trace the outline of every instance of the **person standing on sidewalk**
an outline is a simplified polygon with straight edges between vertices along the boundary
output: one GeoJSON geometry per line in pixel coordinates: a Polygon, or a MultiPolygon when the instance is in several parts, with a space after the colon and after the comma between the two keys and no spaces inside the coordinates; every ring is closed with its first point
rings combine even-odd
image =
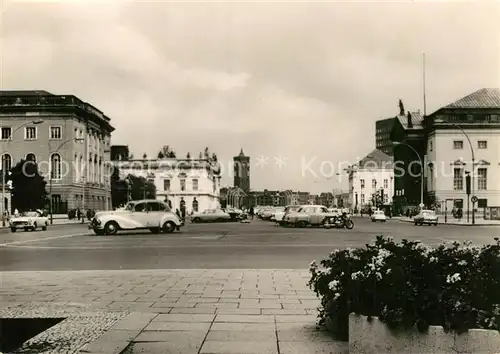
{"type": "Polygon", "coordinates": [[[254,218],[254,210],[253,206],[251,208],[250,206],[249,214],[252,221],[254,218]]]}

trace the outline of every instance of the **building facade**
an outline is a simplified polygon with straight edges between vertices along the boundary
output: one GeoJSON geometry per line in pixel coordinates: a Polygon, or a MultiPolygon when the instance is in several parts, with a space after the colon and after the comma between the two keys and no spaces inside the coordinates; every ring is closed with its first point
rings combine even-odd
{"type": "Polygon", "coordinates": [[[472,212],[472,194],[479,200],[475,206],[480,216],[489,216],[490,211],[497,215],[500,211],[500,89],[495,89],[481,89],[450,104],[438,110],[427,117],[424,124],[426,129],[427,159],[427,188],[430,198],[434,200],[437,207],[443,211],[450,210],[454,207],[463,209],[465,215],[468,209],[472,212]],[[471,175],[471,193],[469,197],[466,192],[466,174],[471,175]]]}
{"type": "Polygon", "coordinates": [[[119,169],[122,176],[132,175],[145,178],[156,185],[156,199],[167,202],[171,206],[172,210],[180,209],[184,206],[188,215],[192,212],[202,212],[208,209],[212,209],[220,207],[220,167],[217,162],[207,159],[189,159],[166,158],[162,159],[139,159],[114,161],[115,167],[119,169]]]}
{"type": "Polygon", "coordinates": [[[377,196],[380,196],[380,203],[385,206],[389,206],[393,203],[394,185],[394,162],[392,157],[376,149],[352,166],[347,169],[349,188],[347,201],[344,200],[343,207],[348,208],[354,212],[358,212],[364,209],[376,207],[377,201],[377,196]]]}
{"type": "Polygon", "coordinates": [[[111,207],[110,192],[110,157],[109,153],[111,134],[114,130],[110,123],[110,119],[96,108],[72,95],[55,95],[45,91],[0,91],[0,154],[7,171],[22,159],[36,161],[42,174],[47,182],[48,193],[52,195],[53,213],[67,213],[69,209],[82,209],[107,210],[111,207]]]}
{"type": "Polygon", "coordinates": [[[234,187],[241,188],[247,195],[250,191],[250,157],[245,155],[242,148],[238,156],[233,157],[234,167],[234,187]]]}
{"type": "Polygon", "coordinates": [[[389,118],[376,121],[375,125],[375,129],[376,149],[381,151],[390,156],[393,156],[393,149],[392,142],[390,138],[392,127],[396,118],[392,117],[393,118],[389,118]]]}

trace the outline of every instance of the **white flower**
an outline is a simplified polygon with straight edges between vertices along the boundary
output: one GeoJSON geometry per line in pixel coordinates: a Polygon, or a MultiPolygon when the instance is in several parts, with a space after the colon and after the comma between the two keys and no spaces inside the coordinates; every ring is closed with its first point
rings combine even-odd
{"type": "Polygon", "coordinates": [[[340,296],[340,292],[339,294],[338,292],[334,294],[334,298],[335,300],[339,298],[340,296]]]}
{"type": "Polygon", "coordinates": [[[452,276],[448,275],[447,278],[447,283],[451,283],[452,284],[457,282],[461,280],[460,274],[458,273],[453,274],[452,276]]]}
{"type": "Polygon", "coordinates": [[[331,291],[333,291],[337,290],[337,286],[341,283],[337,280],[334,280],[330,282],[328,286],[331,291]]]}
{"type": "Polygon", "coordinates": [[[363,275],[361,271],[357,271],[357,272],[352,273],[351,278],[354,280],[356,280],[362,277],[362,275],[363,275]]]}
{"type": "Polygon", "coordinates": [[[391,273],[391,269],[390,268],[386,270],[386,274],[390,274],[391,273]]]}
{"type": "Polygon", "coordinates": [[[437,262],[438,260],[438,258],[433,256],[431,256],[429,260],[431,263],[437,262]]]}
{"type": "Polygon", "coordinates": [[[376,276],[378,280],[381,280],[382,278],[382,274],[380,272],[376,272],[376,276]]]}
{"type": "Polygon", "coordinates": [[[317,267],[317,265],[316,260],[314,260],[310,263],[310,267],[312,268],[315,267],[313,268],[317,267]]]}
{"type": "Polygon", "coordinates": [[[466,266],[467,265],[467,261],[463,260],[462,260],[457,264],[461,266],[466,266]]]}

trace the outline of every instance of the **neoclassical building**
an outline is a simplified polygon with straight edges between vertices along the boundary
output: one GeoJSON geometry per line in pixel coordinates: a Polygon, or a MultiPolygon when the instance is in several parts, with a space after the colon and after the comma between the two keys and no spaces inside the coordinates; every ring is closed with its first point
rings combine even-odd
{"type": "MultiPolygon", "coordinates": [[[[68,209],[78,208],[100,210],[108,210],[111,205],[110,194],[109,163],[110,157],[109,153],[111,134],[114,130],[110,118],[93,106],[72,95],[57,95],[44,91],[0,91],[0,154],[3,167],[8,171],[22,159],[36,161],[40,171],[47,182],[47,192],[52,194],[53,210],[54,214],[67,213],[68,209]]],[[[7,194],[3,197],[2,210],[16,208],[7,202],[9,198],[7,194]]]]}
{"type": "Polygon", "coordinates": [[[125,161],[113,161],[115,167],[119,169],[121,177],[125,177],[130,174],[139,177],[143,177],[156,185],[156,197],[158,200],[167,201],[173,210],[180,209],[184,205],[188,214],[192,212],[202,212],[207,209],[212,209],[220,206],[220,166],[217,162],[210,159],[191,159],[166,158],[162,159],[136,159],[125,161]]]}

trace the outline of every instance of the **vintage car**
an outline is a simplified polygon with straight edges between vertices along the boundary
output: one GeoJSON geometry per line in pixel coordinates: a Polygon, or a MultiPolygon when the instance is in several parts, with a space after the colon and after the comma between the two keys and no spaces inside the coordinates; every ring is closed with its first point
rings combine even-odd
{"type": "Polygon", "coordinates": [[[332,222],[338,215],[333,213],[328,212],[328,210],[325,206],[317,205],[305,205],[300,207],[297,211],[291,212],[284,217],[284,221],[286,225],[298,227],[315,226],[320,226],[328,224],[332,222]]]}
{"type": "Polygon", "coordinates": [[[233,219],[230,213],[229,213],[222,209],[208,209],[200,213],[196,213],[191,217],[192,223],[207,222],[218,222],[229,221],[233,219]]]}
{"type": "Polygon", "coordinates": [[[283,216],[285,212],[286,207],[277,207],[272,209],[271,216],[269,219],[271,221],[275,222],[277,221],[276,217],[278,216],[281,219],[283,216]]]}
{"type": "Polygon", "coordinates": [[[125,210],[120,210],[105,212],[98,212],[92,219],[89,225],[89,229],[91,229],[98,235],[114,235],[120,230],[139,230],[144,229],[149,230],[154,233],[171,233],[183,226],[183,221],[174,213],[170,209],[166,203],[156,200],[139,200],[130,202],[126,205],[125,210]]]}
{"type": "Polygon", "coordinates": [[[372,214],[371,219],[372,222],[378,222],[376,221],[382,222],[386,222],[387,217],[386,216],[383,210],[377,210],[372,214]]]}
{"type": "Polygon", "coordinates": [[[421,210],[419,214],[415,216],[413,220],[415,225],[424,225],[424,224],[437,226],[438,224],[438,218],[434,210],[421,210]]]}
{"type": "Polygon", "coordinates": [[[285,225],[285,223],[284,219],[286,215],[290,213],[295,212],[301,208],[303,206],[299,205],[289,205],[291,206],[286,206],[283,211],[276,212],[274,215],[274,218],[276,222],[280,225],[285,225]]]}
{"type": "Polygon", "coordinates": [[[26,211],[20,213],[19,216],[13,216],[9,221],[11,232],[15,232],[19,229],[23,229],[25,231],[34,231],[38,228],[41,228],[43,230],[47,230],[49,222],[48,218],[38,211],[26,211]]]}

